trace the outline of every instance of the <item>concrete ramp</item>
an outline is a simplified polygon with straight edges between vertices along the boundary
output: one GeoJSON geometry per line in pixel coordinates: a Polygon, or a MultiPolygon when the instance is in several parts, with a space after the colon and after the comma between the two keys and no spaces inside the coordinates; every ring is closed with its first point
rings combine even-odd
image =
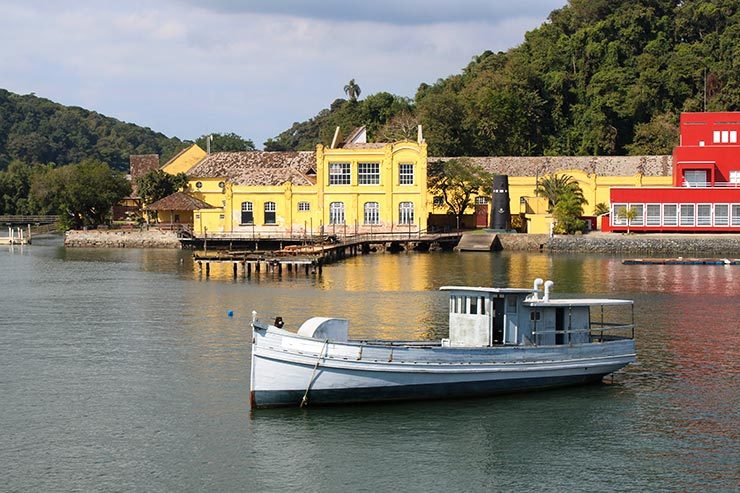
{"type": "Polygon", "coordinates": [[[460,251],[491,251],[500,249],[502,247],[496,233],[465,233],[462,236],[455,250],[460,251]]]}

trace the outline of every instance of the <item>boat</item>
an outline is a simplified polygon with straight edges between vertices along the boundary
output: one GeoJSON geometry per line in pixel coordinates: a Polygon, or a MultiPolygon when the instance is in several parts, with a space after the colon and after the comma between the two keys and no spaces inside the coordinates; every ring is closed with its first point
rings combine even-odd
{"type": "Polygon", "coordinates": [[[291,406],[297,407],[387,401],[460,398],[543,389],[596,382],[636,361],[634,307],[632,299],[556,298],[552,296],[554,283],[537,278],[531,288],[443,286],[439,289],[449,293],[449,337],[435,341],[349,340],[349,321],[341,318],[313,317],[303,322],[296,332],[286,330],[280,317],[272,323],[262,321],[252,312],[251,378],[250,401],[252,409],[291,406]]]}

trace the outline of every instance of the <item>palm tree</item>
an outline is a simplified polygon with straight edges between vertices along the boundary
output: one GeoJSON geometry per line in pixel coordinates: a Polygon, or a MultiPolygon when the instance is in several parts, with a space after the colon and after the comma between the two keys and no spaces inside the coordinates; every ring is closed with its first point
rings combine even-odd
{"type": "Polygon", "coordinates": [[[552,175],[543,177],[536,185],[535,194],[542,195],[548,199],[549,207],[551,211],[563,195],[572,194],[581,204],[585,204],[586,202],[579,184],[571,175],[552,175]]]}
{"type": "Polygon", "coordinates": [[[621,219],[626,219],[627,223],[627,234],[630,235],[630,229],[631,221],[637,217],[637,209],[633,207],[621,207],[617,213],[617,217],[621,219]]]}
{"type": "Polygon", "coordinates": [[[351,79],[348,84],[344,86],[344,91],[350,99],[352,101],[356,101],[361,93],[361,89],[354,79],[351,79]]]}

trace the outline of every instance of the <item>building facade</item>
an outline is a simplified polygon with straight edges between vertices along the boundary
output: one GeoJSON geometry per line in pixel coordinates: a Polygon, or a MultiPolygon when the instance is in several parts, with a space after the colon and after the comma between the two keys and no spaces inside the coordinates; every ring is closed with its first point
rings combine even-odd
{"type": "Polygon", "coordinates": [[[740,144],[737,137],[740,132],[740,112],[718,112],[714,113],[683,113],[680,119],[680,141],[673,153],[672,183],[670,187],[612,188],[610,192],[611,212],[608,220],[603,227],[607,231],[671,232],[740,232],[740,144]]]}

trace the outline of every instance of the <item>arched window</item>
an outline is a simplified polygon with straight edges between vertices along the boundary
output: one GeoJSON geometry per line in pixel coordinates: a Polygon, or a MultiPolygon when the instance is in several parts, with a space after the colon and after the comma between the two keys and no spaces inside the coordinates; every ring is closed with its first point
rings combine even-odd
{"type": "Polygon", "coordinates": [[[411,202],[401,202],[399,205],[399,224],[405,225],[409,225],[414,224],[414,204],[411,202]]]}
{"type": "Polygon", "coordinates": [[[265,202],[264,207],[264,224],[276,224],[276,206],[275,202],[265,202]]]}
{"type": "Polygon", "coordinates": [[[242,202],[241,207],[241,224],[253,224],[253,206],[252,202],[242,202]]]}
{"type": "Polygon", "coordinates": [[[330,224],[345,224],[344,204],[343,202],[330,202],[329,221],[330,224]]]}
{"type": "Polygon", "coordinates": [[[369,225],[374,225],[379,224],[379,204],[376,202],[366,202],[364,205],[364,224],[369,225]]]}

